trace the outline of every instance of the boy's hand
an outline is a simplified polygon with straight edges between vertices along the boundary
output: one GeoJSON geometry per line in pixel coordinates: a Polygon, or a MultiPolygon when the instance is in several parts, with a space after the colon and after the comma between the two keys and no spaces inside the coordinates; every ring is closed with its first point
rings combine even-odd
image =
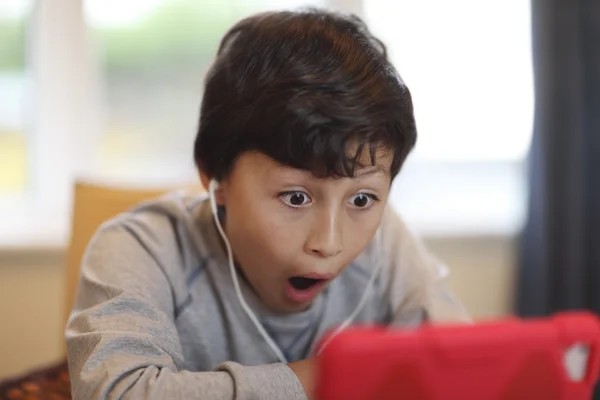
{"type": "Polygon", "coordinates": [[[314,393],[316,381],[316,363],[314,359],[311,358],[299,361],[288,364],[289,368],[295,373],[300,381],[309,400],[314,399],[314,393]]]}

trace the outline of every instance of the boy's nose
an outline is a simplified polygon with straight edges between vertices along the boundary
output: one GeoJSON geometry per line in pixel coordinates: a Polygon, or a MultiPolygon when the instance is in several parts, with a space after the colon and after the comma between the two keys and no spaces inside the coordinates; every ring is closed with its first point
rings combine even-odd
{"type": "Polygon", "coordinates": [[[335,256],[343,250],[343,230],[341,224],[341,219],[337,212],[328,212],[321,215],[317,216],[305,244],[305,251],[310,254],[325,258],[335,256]]]}

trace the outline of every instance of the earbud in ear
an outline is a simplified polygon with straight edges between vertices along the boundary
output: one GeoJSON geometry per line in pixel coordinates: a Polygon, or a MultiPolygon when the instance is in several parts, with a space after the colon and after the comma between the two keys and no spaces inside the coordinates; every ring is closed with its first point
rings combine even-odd
{"type": "Polygon", "coordinates": [[[219,183],[215,179],[211,179],[209,183],[208,191],[209,193],[209,197],[211,208],[213,215],[217,216],[217,205],[215,196],[215,192],[219,187],[219,183]]]}
{"type": "Polygon", "coordinates": [[[213,179],[211,179],[209,183],[209,191],[218,189],[219,185],[219,182],[217,180],[213,179]]]}

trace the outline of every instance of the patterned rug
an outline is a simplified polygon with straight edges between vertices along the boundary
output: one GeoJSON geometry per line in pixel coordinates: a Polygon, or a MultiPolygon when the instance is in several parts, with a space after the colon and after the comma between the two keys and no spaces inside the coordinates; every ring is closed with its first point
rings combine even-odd
{"type": "Polygon", "coordinates": [[[67,363],[65,362],[46,368],[34,371],[25,375],[14,378],[8,380],[0,381],[0,400],[58,400],[71,399],[71,390],[67,363]]]}

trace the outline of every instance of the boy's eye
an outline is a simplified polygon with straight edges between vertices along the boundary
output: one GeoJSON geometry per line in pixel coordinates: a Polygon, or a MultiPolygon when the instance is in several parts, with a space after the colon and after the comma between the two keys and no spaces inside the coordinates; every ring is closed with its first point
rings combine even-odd
{"type": "Polygon", "coordinates": [[[311,199],[306,193],[302,192],[287,192],[280,195],[280,196],[284,202],[288,205],[292,207],[299,207],[304,206],[310,203],[311,199]]]}
{"type": "Polygon", "coordinates": [[[372,204],[378,198],[374,195],[365,193],[359,193],[359,194],[352,196],[350,200],[350,204],[355,207],[358,208],[366,208],[372,204]]]}

